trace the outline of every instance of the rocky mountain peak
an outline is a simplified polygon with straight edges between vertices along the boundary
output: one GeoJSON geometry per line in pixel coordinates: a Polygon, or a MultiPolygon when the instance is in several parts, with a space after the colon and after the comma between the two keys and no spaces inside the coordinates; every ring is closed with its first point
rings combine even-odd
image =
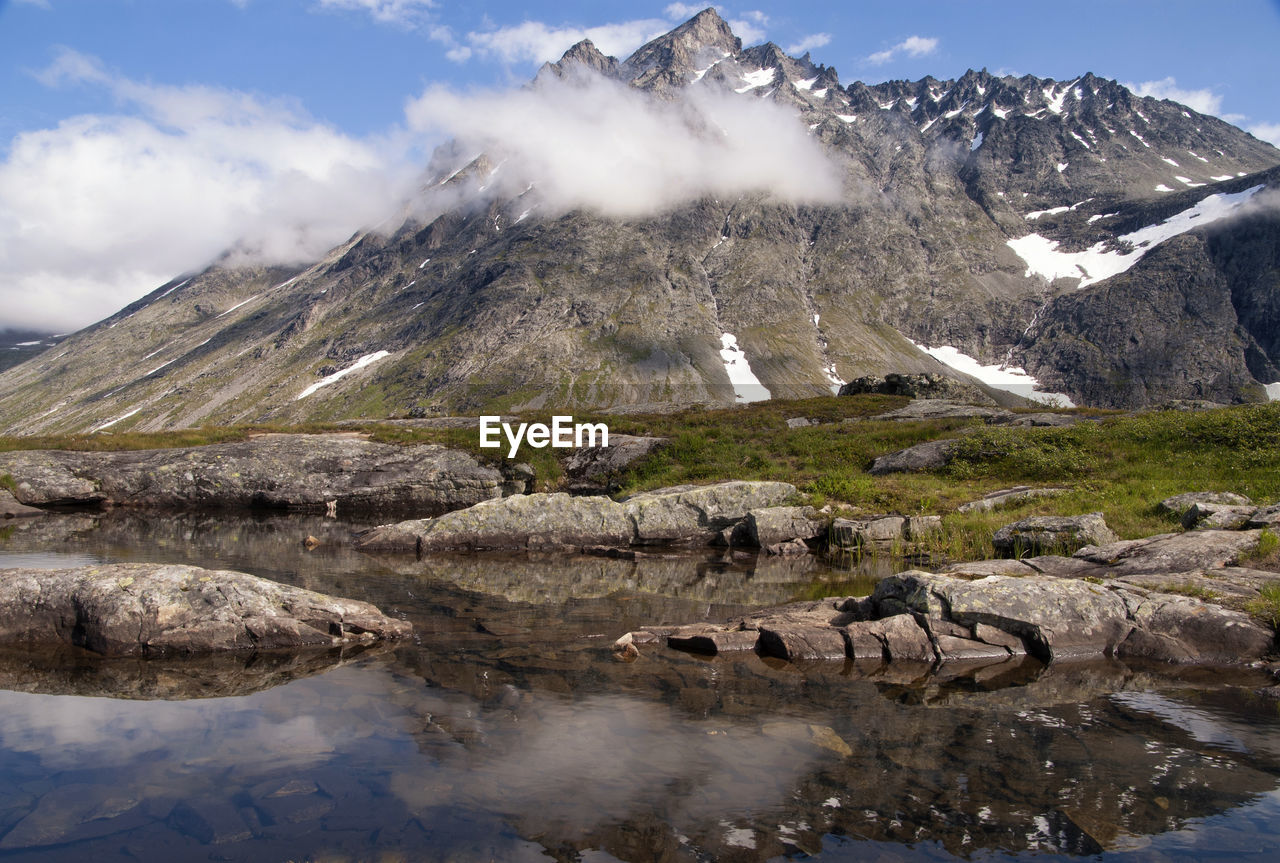
{"type": "Polygon", "coordinates": [[[677,28],[641,47],[622,64],[621,71],[634,85],[660,94],[682,85],[720,60],[736,55],[742,48],[742,43],[724,19],[712,8],[707,8],[677,28]]]}
{"type": "Polygon", "coordinates": [[[583,39],[568,49],[556,63],[545,63],[538,73],[539,79],[548,74],[563,79],[574,73],[589,70],[611,78],[618,75],[619,65],[616,59],[602,53],[590,39],[583,39]]]}

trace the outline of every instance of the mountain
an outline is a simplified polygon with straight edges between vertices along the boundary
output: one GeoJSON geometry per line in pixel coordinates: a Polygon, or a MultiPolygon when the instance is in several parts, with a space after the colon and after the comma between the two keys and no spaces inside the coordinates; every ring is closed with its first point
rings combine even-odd
{"type": "Polygon", "coordinates": [[[59,343],[63,336],[32,330],[0,329],[0,371],[13,367],[59,343]]]}
{"type": "Polygon", "coordinates": [[[677,201],[656,214],[606,215],[590,207],[556,208],[550,186],[497,153],[442,147],[424,179],[419,196],[379,231],[362,231],[320,260],[290,267],[234,265],[235,256],[167,283],[123,310],[0,376],[0,417],[7,432],[164,428],[200,424],[554,408],[618,410],[826,394],[842,380],[894,372],[949,372],[1009,363],[1078,403],[1129,408],[1178,398],[1257,402],[1280,377],[1279,151],[1227,123],[1087,73],[1068,82],[970,71],[956,80],[841,85],[836,70],[767,44],[745,48],[715,11],[707,10],[619,62],[583,41],[540,71],[530,89],[585,97],[600,80],[673,111],[697,136],[729,135],[687,107],[702,98],[787,108],[747,131],[764,137],[797,130],[835,166],[826,200],[793,201],[765,189],[677,201]]]}

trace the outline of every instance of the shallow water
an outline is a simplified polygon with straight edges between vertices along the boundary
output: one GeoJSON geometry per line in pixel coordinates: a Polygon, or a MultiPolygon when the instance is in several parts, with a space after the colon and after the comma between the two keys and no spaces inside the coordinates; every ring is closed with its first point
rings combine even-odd
{"type": "Polygon", "coordinates": [[[368,601],[415,623],[412,642],[368,649],[178,661],[101,660],[70,649],[45,655],[0,654],[0,860],[506,860],[657,861],[1049,859],[1170,860],[1274,859],[1280,851],[1280,712],[1251,691],[1264,681],[1247,673],[1101,663],[1043,666],[1028,662],[945,671],[832,663],[790,665],[750,655],[716,660],[649,648],[636,663],[616,663],[607,647],[618,634],[645,624],[713,619],[811,592],[815,580],[867,590],[873,581],[805,562],[685,555],[638,561],[552,556],[366,556],[337,544],[353,525],[308,518],[145,517],[119,512],[106,518],[77,515],[28,520],[0,531],[0,567],[153,560],[237,569],[368,601]],[[308,553],[299,541],[310,533],[328,543],[308,553]]]}

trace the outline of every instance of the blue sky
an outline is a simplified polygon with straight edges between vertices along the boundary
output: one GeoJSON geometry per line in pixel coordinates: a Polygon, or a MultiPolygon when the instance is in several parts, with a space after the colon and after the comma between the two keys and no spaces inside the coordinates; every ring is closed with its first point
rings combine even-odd
{"type": "MultiPolygon", "coordinates": [[[[372,218],[437,141],[407,118],[406,109],[434,86],[459,94],[515,88],[584,34],[619,58],[698,11],[701,4],[438,0],[0,0],[0,302],[0,324],[71,328],[98,319],[177,273],[201,265],[245,231],[343,201],[337,212],[263,251],[283,256],[303,241],[316,245],[350,233],[353,220],[372,218]]],[[[843,82],[956,77],[968,68],[1067,79],[1089,71],[1222,117],[1280,144],[1280,100],[1274,98],[1280,28],[1280,3],[1248,0],[1220,3],[1132,0],[1041,2],[748,2],[719,8],[747,44],[768,40],[838,69],[843,82]]]]}

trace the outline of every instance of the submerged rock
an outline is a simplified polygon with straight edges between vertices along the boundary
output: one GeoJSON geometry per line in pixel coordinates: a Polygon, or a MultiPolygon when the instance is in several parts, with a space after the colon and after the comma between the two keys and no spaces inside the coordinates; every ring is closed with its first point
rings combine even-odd
{"type": "Polygon", "coordinates": [[[107,656],[193,654],[232,650],[260,650],[365,642],[405,636],[412,630],[409,623],[388,617],[368,603],[329,596],[235,571],[211,570],[182,565],[142,564],[115,564],[50,570],[20,568],[7,570],[0,584],[0,644],[29,646],[67,643],[107,656]]]}
{"type": "Polygon", "coordinates": [[[22,517],[28,517],[42,515],[44,511],[21,503],[6,488],[0,488],[0,519],[6,519],[22,517]]]}
{"type": "Polygon", "coordinates": [[[376,443],[347,434],[285,434],[259,436],[247,441],[186,448],[110,452],[29,451],[0,453],[0,473],[13,475],[18,501],[31,506],[112,506],[234,509],[255,507],[308,511],[407,511],[440,513],[527,489],[527,478],[512,468],[505,472],[478,463],[471,455],[434,444],[403,446],[376,443]]]}

